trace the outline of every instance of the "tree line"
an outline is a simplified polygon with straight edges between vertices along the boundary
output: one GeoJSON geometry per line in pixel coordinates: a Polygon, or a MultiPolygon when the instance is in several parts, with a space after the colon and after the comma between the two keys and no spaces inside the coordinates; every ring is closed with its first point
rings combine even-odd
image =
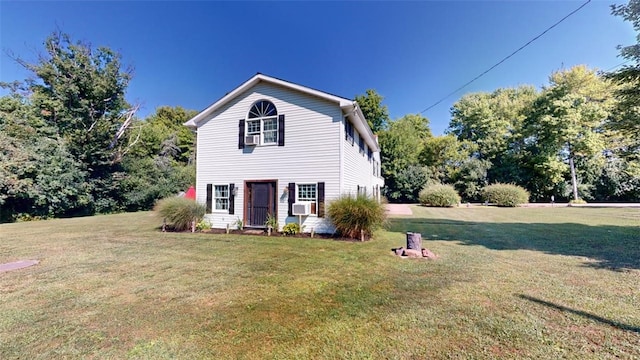
{"type": "MultiPolygon", "coordinates": [[[[489,184],[500,183],[516,184],[528,190],[532,201],[548,202],[553,198],[557,201],[640,201],[640,44],[620,48],[620,55],[633,63],[611,73],[600,72],[582,65],[556,71],[549,75],[549,83],[539,90],[532,86],[523,86],[466,94],[452,106],[449,125],[443,136],[433,136],[429,128],[429,119],[419,114],[411,114],[391,121],[381,95],[371,89],[356,98],[379,138],[386,197],[393,202],[417,202],[420,190],[427,185],[440,183],[453,185],[465,201],[479,201],[482,189],[489,184]]],[[[640,0],[632,0],[627,5],[612,5],[612,13],[632,23],[636,31],[640,31],[640,0]]]]}
{"type": "Polygon", "coordinates": [[[161,107],[145,119],[135,117],[137,106],[126,103],[125,93],[132,76],[132,69],[123,67],[120,55],[105,47],[94,49],[87,43],[72,41],[68,35],[57,32],[47,38],[44,44],[44,52],[34,64],[17,57],[17,62],[33,75],[27,80],[0,84],[9,94],[0,98],[0,222],[41,218],[75,216],[150,209],[156,200],[185,189],[195,181],[194,149],[195,135],[182,124],[196,113],[179,107],[161,107]]]}
{"type": "MultiPolygon", "coordinates": [[[[450,123],[445,135],[433,137],[427,117],[413,113],[392,121],[380,94],[370,89],[356,98],[373,131],[379,136],[386,197],[391,201],[417,201],[420,190],[426,185],[436,183],[453,184],[465,202],[478,200],[483,186],[495,183],[512,183],[526,188],[534,201],[582,199],[593,201],[640,201],[640,43],[619,49],[622,56],[633,63],[611,73],[600,73],[585,66],[562,69],[550,75],[548,84],[541,89],[525,86],[464,95],[452,106],[450,123]]],[[[144,119],[136,117],[137,106],[124,100],[133,69],[122,66],[121,55],[105,47],[93,48],[87,43],[74,41],[66,34],[55,32],[44,41],[44,51],[35,62],[15,58],[32,76],[27,80],[0,84],[8,94],[0,97],[0,222],[150,209],[157,200],[184,190],[195,181],[195,134],[182,124],[197,113],[180,107],[160,107],[144,119]]],[[[640,31],[640,0],[631,0],[627,5],[613,5],[612,13],[633,24],[636,31],[640,31]]]]}

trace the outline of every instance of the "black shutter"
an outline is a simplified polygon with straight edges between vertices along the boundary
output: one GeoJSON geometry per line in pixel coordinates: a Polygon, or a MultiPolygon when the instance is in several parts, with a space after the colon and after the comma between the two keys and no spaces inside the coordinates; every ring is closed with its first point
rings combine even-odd
{"type": "Polygon", "coordinates": [[[295,201],[295,183],[289,183],[288,186],[288,216],[293,216],[292,209],[293,204],[295,201]]]}
{"type": "Polygon", "coordinates": [[[285,116],[283,115],[279,115],[278,118],[278,146],[284,146],[285,144],[285,116]]]}
{"type": "Polygon", "coordinates": [[[229,202],[228,213],[230,214],[234,214],[234,208],[235,198],[233,194],[234,192],[234,183],[230,183],[229,186],[229,202]]]}
{"type": "Polygon", "coordinates": [[[206,212],[208,213],[212,213],[212,184],[207,184],[206,187],[206,212]]]}
{"type": "Polygon", "coordinates": [[[318,207],[317,216],[321,218],[325,216],[325,183],[323,182],[318,182],[317,187],[318,207]]]}
{"type": "Polygon", "coordinates": [[[354,144],[355,138],[354,127],[353,129],[353,124],[350,124],[350,134],[352,147],[354,144]]]}
{"type": "Polygon", "coordinates": [[[243,149],[245,146],[245,120],[243,119],[242,118],[239,122],[239,140],[238,147],[239,149],[243,149]]]}
{"type": "Polygon", "coordinates": [[[349,138],[349,129],[348,124],[349,124],[347,119],[346,118],[344,119],[345,123],[345,140],[348,140],[349,138]]]}
{"type": "Polygon", "coordinates": [[[357,185],[357,196],[360,196],[360,187],[361,186],[357,185]]]}

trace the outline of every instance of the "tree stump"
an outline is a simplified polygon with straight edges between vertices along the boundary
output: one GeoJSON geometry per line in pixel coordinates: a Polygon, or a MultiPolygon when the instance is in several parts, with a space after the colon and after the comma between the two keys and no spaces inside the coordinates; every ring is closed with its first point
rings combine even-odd
{"type": "Polygon", "coordinates": [[[420,233],[407,232],[406,235],[406,248],[412,250],[416,250],[420,252],[422,251],[422,238],[420,233]]]}
{"type": "Polygon", "coordinates": [[[411,250],[415,250],[422,251],[422,234],[418,233],[407,232],[407,249],[411,250]]]}

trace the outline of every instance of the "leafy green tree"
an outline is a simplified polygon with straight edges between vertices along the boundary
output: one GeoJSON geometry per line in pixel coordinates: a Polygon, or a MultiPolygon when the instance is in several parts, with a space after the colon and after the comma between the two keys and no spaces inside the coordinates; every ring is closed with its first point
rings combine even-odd
{"type": "Polygon", "coordinates": [[[477,145],[476,156],[480,159],[494,160],[507,152],[514,140],[520,137],[524,121],[534,100],[539,96],[532,86],[521,86],[516,88],[499,89],[490,94],[485,92],[467,94],[454,104],[451,110],[451,120],[449,125],[448,132],[456,135],[459,140],[472,142],[477,145]]]}
{"type": "Polygon", "coordinates": [[[471,142],[466,140],[460,141],[452,134],[428,138],[425,142],[423,150],[420,155],[421,164],[429,168],[434,183],[450,184],[454,185],[457,191],[467,200],[475,200],[479,199],[481,189],[487,184],[487,170],[491,165],[490,161],[476,158],[478,146],[471,142]]]}
{"type": "Polygon", "coordinates": [[[630,0],[627,4],[611,6],[613,15],[622,17],[626,21],[630,22],[636,32],[636,44],[624,46],[618,46],[621,57],[633,62],[632,64],[625,66],[614,72],[607,75],[617,82],[622,86],[616,91],[616,95],[619,101],[616,113],[620,114],[612,119],[611,125],[616,129],[635,137],[636,139],[640,138],[640,26],[640,0],[630,0]]]}
{"type": "Polygon", "coordinates": [[[630,0],[627,4],[611,6],[613,15],[622,17],[626,21],[630,22],[636,32],[636,43],[626,46],[619,46],[620,55],[632,63],[606,75],[619,85],[615,93],[617,101],[615,110],[607,127],[618,133],[617,138],[619,139],[605,168],[606,179],[601,179],[601,184],[605,183],[609,185],[599,187],[600,191],[615,184],[619,185],[609,195],[625,198],[625,194],[629,194],[629,200],[636,199],[640,189],[632,189],[626,184],[638,184],[640,176],[640,138],[640,0],[630,0]],[[616,180],[627,179],[624,184],[616,180]]]}
{"type": "Polygon", "coordinates": [[[386,129],[390,120],[387,106],[381,104],[384,98],[373,89],[367,89],[365,94],[357,95],[355,99],[360,107],[369,125],[374,133],[378,133],[382,130],[386,129]]]}
{"type": "Polygon", "coordinates": [[[552,187],[557,185],[566,168],[563,164],[567,163],[572,189],[573,198],[578,200],[578,180],[579,174],[585,186],[588,177],[594,178],[587,170],[599,168],[592,166],[577,167],[578,161],[582,164],[597,162],[603,163],[603,153],[607,146],[607,134],[605,125],[613,107],[612,86],[610,82],[585,66],[577,66],[570,69],[556,72],[550,76],[550,85],[536,101],[531,115],[527,120],[527,134],[526,141],[529,148],[535,148],[530,158],[536,160],[536,166],[548,173],[546,177],[552,181],[552,187]]]}
{"type": "Polygon", "coordinates": [[[196,115],[197,111],[191,110],[187,110],[179,106],[175,107],[164,106],[156,109],[155,113],[142,120],[135,121],[131,126],[130,138],[132,145],[130,154],[137,157],[154,157],[160,154],[164,143],[164,148],[169,143],[173,144],[175,155],[169,160],[184,164],[193,163],[195,147],[195,133],[190,129],[182,124],[196,115]]]}
{"type": "MultiPolygon", "coordinates": [[[[410,186],[402,183],[408,179],[406,173],[411,166],[416,166],[420,167],[420,161],[419,156],[422,151],[424,145],[424,141],[432,136],[429,126],[429,120],[418,114],[410,114],[394,121],[391,121],[387,130],[381,131],[379,135],[379,140],[381,151],[382,174],[385,179],[385,195],[392,201],[414,201],[416,196],[415,189],[408,190],[410,186]]],[[[416,168],[410,171],[415,172],[416,168]]]]}
{"type": "Polygon", "coordinates": [[[48,217],[74,214],[77,210],[86,206],[90,198],[84,182],[86,173],[81,170],[78,163],[69,152],[63,139],[52,135],[55,131],[42,122],[36,115],[35,109],[28,103],[27,99],[14,92],[0,99],[0,209],[0,222],[12,221],[22,214],[33,216],[48,217]]]}
{"type": "Polygon", "coordinates": [[[124,97],[131,75],[131,69],[122,70],[119,54],[105,47],[94,49],[88,44],[80,42],[73,42],[67,34],[54,33],[45,40],[45,54],[41,56],[36,63],[30,63],[18,58],[18,62],[35,75],[35,80],[27,80],[27,87],[31,94],[29,100],[45,123],[54,129],[56,135],[64,141],[70,153],[80,165],[80,171],[87,171],[87,184],[92,195],[95,208],[88,211],[106,212],[118,210],[119,197],[118,182],[122,177],[119,162],[122,157],[117,155],[121,148],[117,146],[117,142],[131,119],[131,109],[124,97]]]}
{"type": "Polygon", "coordinates": [[[186,110],[181,107],[166,107],[158,107],[155,112],[143,120],[136,120],[132,126],[130,151],[124,159],[123,165],[126,175],[122,182],[123,191],[125,202],[125,208],[130,211],[151,209],[156,200],[170,196],[184,190],[195,183],[195,171],[194,156],[195,134],[182,124],[195,115],[196,111],[186,110]]]}

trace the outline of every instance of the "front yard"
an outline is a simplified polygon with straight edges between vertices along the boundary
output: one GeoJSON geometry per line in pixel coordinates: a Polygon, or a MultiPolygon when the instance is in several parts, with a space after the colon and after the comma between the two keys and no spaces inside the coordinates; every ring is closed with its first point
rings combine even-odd
{"type": "Polygon", "coordinates": [[[314,239],[213,234],[161,233],[156,228],[160,223],[149,212],[0,225],[0,264],[28,258],[41,260],[37,266],[0,274],[0,358],[132,358],[295,359],[522,358],[639,358],[640,354],[640,213],[639,209],[555,208],[484,208],[436,209],[413,207],[414,215],[391,219],[388,230],[377,232],[375,240],[364,243],[314,239]],[[422,232],[423,245],[440,256],[436,261],[395,258],[389,249],[404,245],[406,231],[422,232]]]}

